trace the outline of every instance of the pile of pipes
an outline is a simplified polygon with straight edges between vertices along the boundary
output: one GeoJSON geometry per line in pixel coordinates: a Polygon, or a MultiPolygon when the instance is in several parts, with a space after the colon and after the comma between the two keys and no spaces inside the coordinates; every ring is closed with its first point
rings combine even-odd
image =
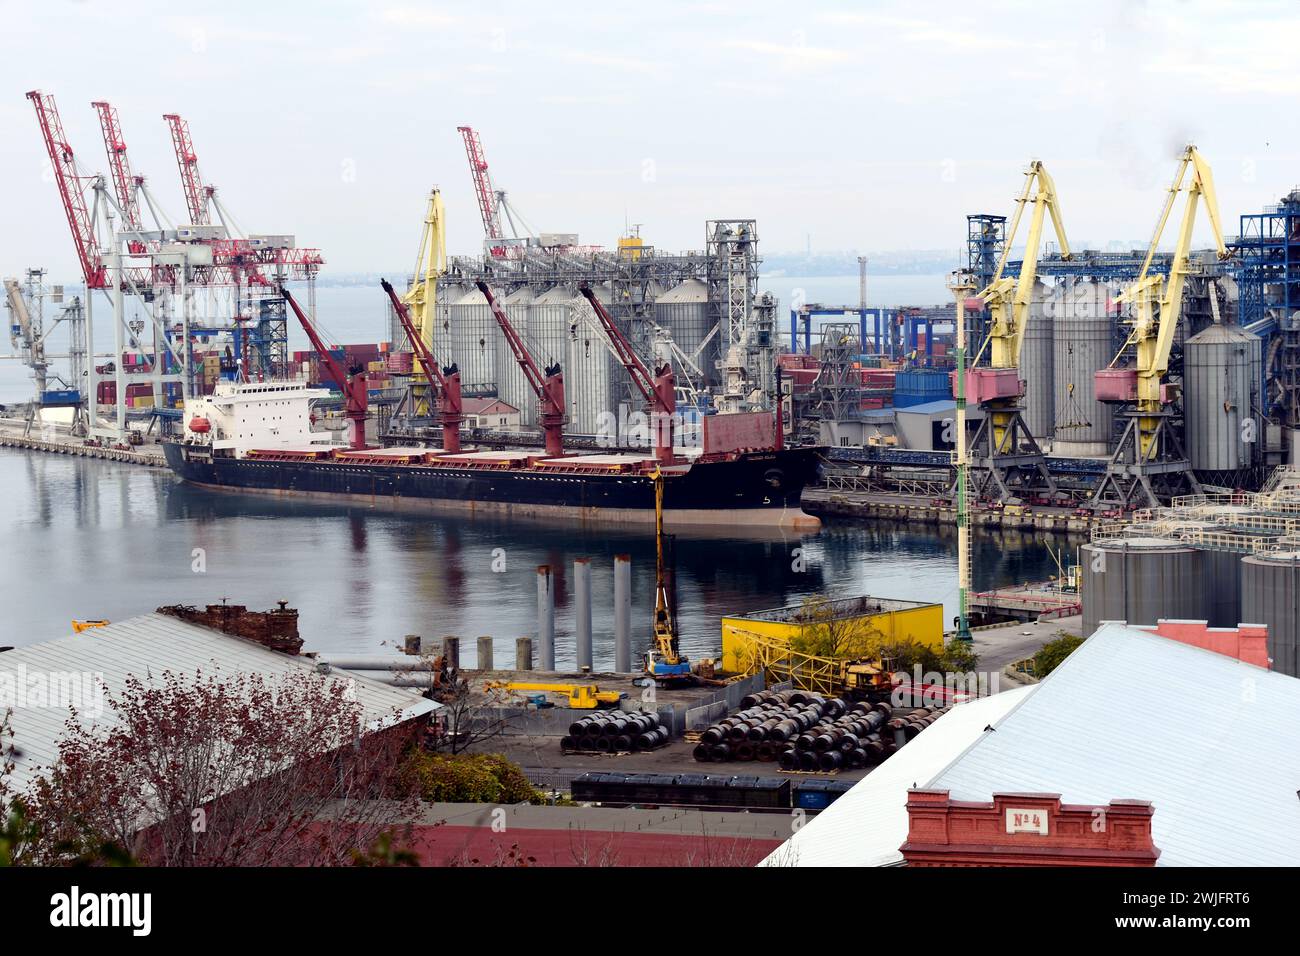
{"type": "Polygon", "coordinates": [[[802,691],[765,691],[743,698],[740,712],[705,729],[693,753],[697,762],[761,761],[779,761],[782,770],[810,772],[857,768],[878,764],[937,717],[940,711],[924,708],[895,719],[890,704],[858,702],[802,691]]]}
{"type": "Polygon", "coordinates": [[[661,726],[657,713],[630,713],[618,711],[608,711],[587,715],[569,725],[568,735],[562,738],[561,747],[565,753],[627,753],[653,750],[668,742],[670,735],[668,730],[661,726]]]}

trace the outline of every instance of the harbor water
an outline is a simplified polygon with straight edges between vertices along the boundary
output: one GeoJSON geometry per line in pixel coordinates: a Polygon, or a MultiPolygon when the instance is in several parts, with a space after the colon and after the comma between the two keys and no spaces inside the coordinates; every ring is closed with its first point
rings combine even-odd
{"type": "MultiPolygon", "coordinates": [[[[253,496],[186,486],[162,469],[6,449],[0,450],[0,526],[6,541],[0,560],[7,596],[0,644],[20,645],[65,635],[72,617],[122,619],[167,604],[239,603],[262,610],[282,599],[301,611],[301,629],[309,649],[355,654],[398,653],[404,634],[462,637],[462,662],[472,664],[476,636],[493,636],[497,661],[514,661],[514,638],[536,633],[536,566],[555,567],[557,663],[573,663],[572,561],[592,558],[595,665],[608,668],[613,660],[613,555],[632,555],[634,636],[648,645],[654,588],[654,540],[644,531],[436,515],[253,496]]],[[[956,611],[955,547],[950,533],[908,527],[846,523],[801,536],[678,537],[675,542],[679,620],[683,649],[694,658],[718,654],[722,615],[798,603],[812,594],[870,595],[944,603],[948,621],[956,611]]],[[[977,589],[1041,579],[1052,571],[1043,541],[1032,537],[977,538],[975,560],[977,589]]]]}

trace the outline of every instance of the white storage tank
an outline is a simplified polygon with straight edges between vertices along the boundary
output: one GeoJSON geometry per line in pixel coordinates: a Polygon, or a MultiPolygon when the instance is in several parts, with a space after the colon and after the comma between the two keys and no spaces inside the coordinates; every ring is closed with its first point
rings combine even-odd
{"type": "Polygon", "coordinates": [[[1263,445],[1263,423],[1258,419],[1260,374],[1262,357],[1261,339],[1238,326],[1215,323],[1188,339],[1184,346],[1184,402],[1186,450],[1192,465],[1202,480],[1215,485],[1238,486],[1243,473],[1257,464],[1263,445]]]}
{"type": "MultiPolygon", "coordinates": [[[[538,402],[502,331],[494,325],[496,353],[495,357],[498,397],[520,410],[522,425],[536,425],[538,402]]],[[[544,363],[536,353],[528,339],[527,323],[529,310],[536,298],[535,293],[525,285],[497,300],[544,373],[544,363]]]]}
{"type": "Polygon", "coordinates": [[[1052,293],[1053,328],[1054,426],[1053,453],[1058,455],[1103,456],[1111,450],[1112,410],[1095,399],[1094,376],[1097,371],[1107,367],[1114,357],[1117,320],[1111,309],[1112,289],[1108,283],[1068,276],[1052,293]]]}
{"type": "Polygon", "coordinates": [[[450,305],[449,324],[450,359],[458,365],[461,375],[461,384],[463,392],[481,392],[494,390],[497,386],[496,371],[496,338],[499,333],[485,297],[476,287],[471,287],[450,305]]]}
{"type": "MultiPolygon", "coordinates": [[[[720,336],[714,336],[705,348],[697,354],[712,328],[711,312],[708,301],[708,286],[697,278],[689,278],[663,293],[655,302],[654,315],[656,324],[668,330],[675,345],[699,367],[708,383],[716,383],[720,336]]],[[[674,360],[675,369],[680,364],[674,360]]],[[[697,387],[703,383],[696,381],[697,387]]]]}
{"type": "Polygon", "coordinates": [[[1023,417],[1030,434],[1041,442],[1051,439],[1054,430],[1055,384],[1053,372],[1054,358],[1054,309],[1048,307],[1048,287],[1041,282],[1035,282],[1021,351],[1019,375],[1026,383],[1023,404],[1023,417]]]}

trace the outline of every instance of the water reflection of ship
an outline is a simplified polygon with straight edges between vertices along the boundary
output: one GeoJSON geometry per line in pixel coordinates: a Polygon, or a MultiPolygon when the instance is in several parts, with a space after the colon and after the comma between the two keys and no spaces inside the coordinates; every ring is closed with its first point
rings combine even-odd
{"type": "MultiPolygon", "coordinates": [[[[346,519],[352,540],[373,549],[379,529],[391,531],[385,545],[420,558],[419,581],[439,582],[439,587],[421,596],[446,607],[464,607],[466,589],[475,586],[470,571],[481,558],[469,556],[481,547],[482,574],[491,573],[491,551],[503,547],[509,574],[548,563],[554,576],[556,609],[571,606],[570,563],[579,556],[594,559],[594,587],[604,589],[616,553],[632,555],[635,595],[653,594],[654,540],[651,528],[602,527],[589,529],[563,523],[462,517],[393,512],[306,499],[275,499],[260,495],[244,496],[202,489],[180,483],[165,484],[163,512],[169,520],[189,520],[200,524],[240,519],[346,519]]],[[[801,536],[741,527],[731,536],[692,527],[672,534],[679,602],[688,604],[696,600],[743,610],[772,605],[777,595],[818,590],[826,585],[822,566],[812,561],[801,571],[793,567],[792,552],[825,535],[824,531],[801,536]]]]}

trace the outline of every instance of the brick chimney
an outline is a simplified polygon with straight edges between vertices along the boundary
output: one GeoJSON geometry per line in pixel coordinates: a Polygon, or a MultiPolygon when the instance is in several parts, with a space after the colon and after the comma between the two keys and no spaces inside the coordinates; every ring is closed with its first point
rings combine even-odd
{"type": "Polygon", "coordinates": [[[1160,852],[1153,844],[1151,834],[1152,804],[1138,800],[1114,800],[1104,806],[1062,804],[1058,793],[995,794],[991,802],[953,801],[946,790],[912,789],[908,795],[909,835],[900,849],[908,866],[1107,866],[1130,867],[1154,866],[1160,852]]]}
{"type": "Polygon", "coordinates": [[[249,611],[246,606],[225,604],[209,605],[204,609],[182,605],[159,607],[157,612],[255,642],[275,651],[293,656],[299,655],[304,642],[298,634],[298,610],[286,607],[287,602],[280,600],[278,608],[263,612],[249,611]]]}

